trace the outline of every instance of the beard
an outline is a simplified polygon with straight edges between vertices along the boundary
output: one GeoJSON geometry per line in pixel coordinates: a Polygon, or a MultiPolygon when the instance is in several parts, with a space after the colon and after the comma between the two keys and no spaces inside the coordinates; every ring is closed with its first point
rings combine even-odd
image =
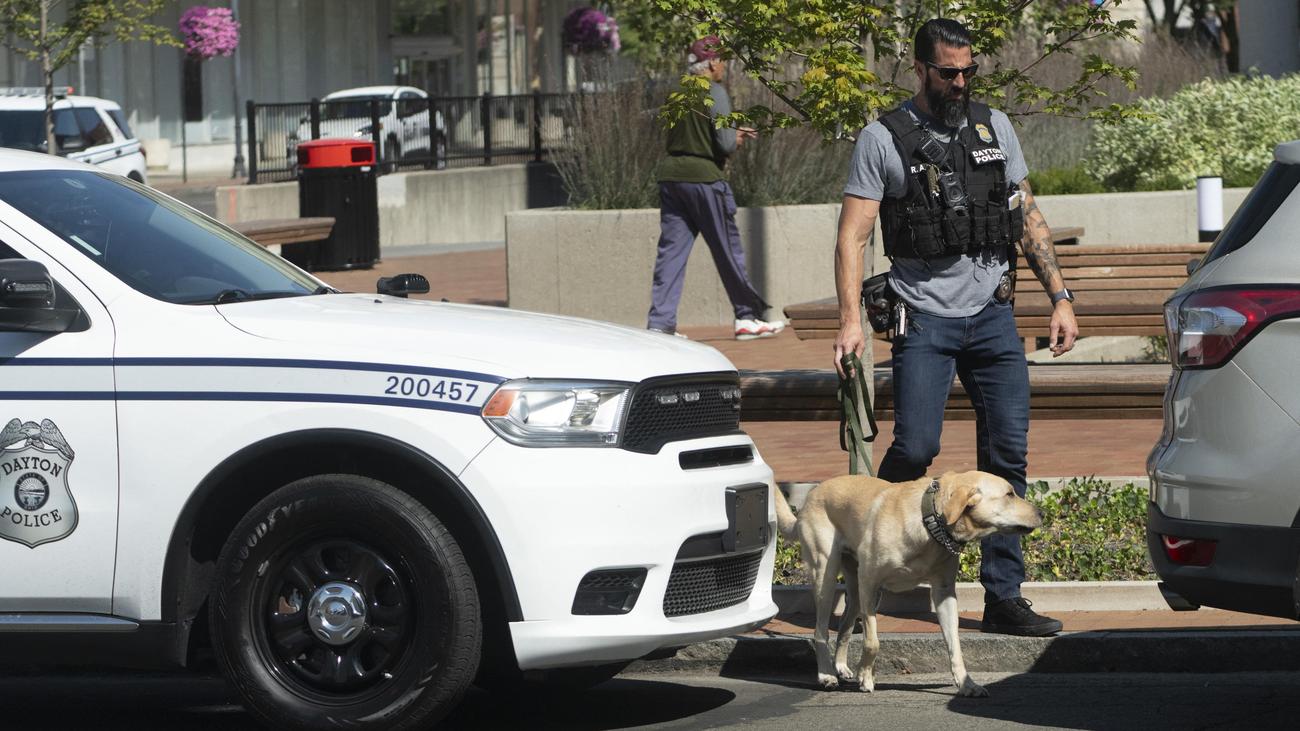
{"type": "Polygon", "coordinates": [[[956,98],[946,95],[943,90],[936,88],[927,77],[925,85],[925,96],[930,110],[933,115],[947,126],[954,129],[958,128],[967,117],[969,105],[970,87],[965,87],[960,96],[956,98]]]}

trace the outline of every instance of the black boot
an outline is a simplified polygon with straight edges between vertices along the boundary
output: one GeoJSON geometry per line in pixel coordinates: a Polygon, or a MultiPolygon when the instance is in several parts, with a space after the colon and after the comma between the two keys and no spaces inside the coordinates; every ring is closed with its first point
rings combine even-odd
{"type": "Polygon", "coordinates": [[[981,629],[983,632],[1036,637],[1051,635],[1062,631],[1062,623],[1058,620],[1038,614],[1032,610],[1030,601],[1021,596],[989,603],[985,607],[981,629]]]}

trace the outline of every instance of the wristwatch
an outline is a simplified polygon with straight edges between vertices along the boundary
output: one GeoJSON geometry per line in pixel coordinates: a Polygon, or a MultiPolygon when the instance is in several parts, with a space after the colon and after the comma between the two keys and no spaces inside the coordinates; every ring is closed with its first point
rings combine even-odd
{"type": "Polygon", "coordinates": [[[1063,300],[1073,303],[1076,300],[1073,292],[1067,288],[1063,288],[1062,290],[1048,295],[1053,306],[1063,300]]]}

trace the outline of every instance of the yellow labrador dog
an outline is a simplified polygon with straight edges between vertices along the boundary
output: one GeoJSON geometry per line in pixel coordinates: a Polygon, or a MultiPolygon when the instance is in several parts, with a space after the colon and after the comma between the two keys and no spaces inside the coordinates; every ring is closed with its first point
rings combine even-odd
{"type": "Polygon", "coordinates": [[[863,475],[841,476],[822,482],[810,492],[796,519],[783,495],[777,490],[778,529],[787,540],[798,540],[812,577],[816,618],[814,637],[819,683],[826,689],[835,689],[841,681],[856,680],[864,693],[874,691],[873,665],[879,650],[876,615],[881,589],[899,593],[928,582],[949,656],[954,682],[962,696],[986,696],[988,692],[967,675],[959,644],[956,583],[961,545],[996,533],[1027,534],[1042,525],[1039,509],[1015,494],[1009,482],[985,472],[972,471],[896,484],[863,475]],[[829,621],[835,604],[837,579],[842,563],[846,583],[845,606],[832,665],[829,646],[829,621]],[[866,629],[863,653],[856,674],[848,667],[848,640],[860,615],[866,629]]]}

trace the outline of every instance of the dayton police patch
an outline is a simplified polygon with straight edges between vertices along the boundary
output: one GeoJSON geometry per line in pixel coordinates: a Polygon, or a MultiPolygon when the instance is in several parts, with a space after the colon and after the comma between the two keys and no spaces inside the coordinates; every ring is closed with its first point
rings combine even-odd
{"type": "Polygon", "coordinates": [[[75,454],[56,425],[47,418],[38,425],[34,422],[22,422],[15,417],[0,432],[0,538],[24,544],[30,548],[67,537],[76,529],[78,518],[77,508],[67,481],[69,469],[75,454]]]}
{"type": "Polygon", "coordinates": [[[988,127],[982,123],[976,123],[975,129],[980,140],[985,143],[988,144],[992,143],[993,139],[992,135],[988,127]]]}

